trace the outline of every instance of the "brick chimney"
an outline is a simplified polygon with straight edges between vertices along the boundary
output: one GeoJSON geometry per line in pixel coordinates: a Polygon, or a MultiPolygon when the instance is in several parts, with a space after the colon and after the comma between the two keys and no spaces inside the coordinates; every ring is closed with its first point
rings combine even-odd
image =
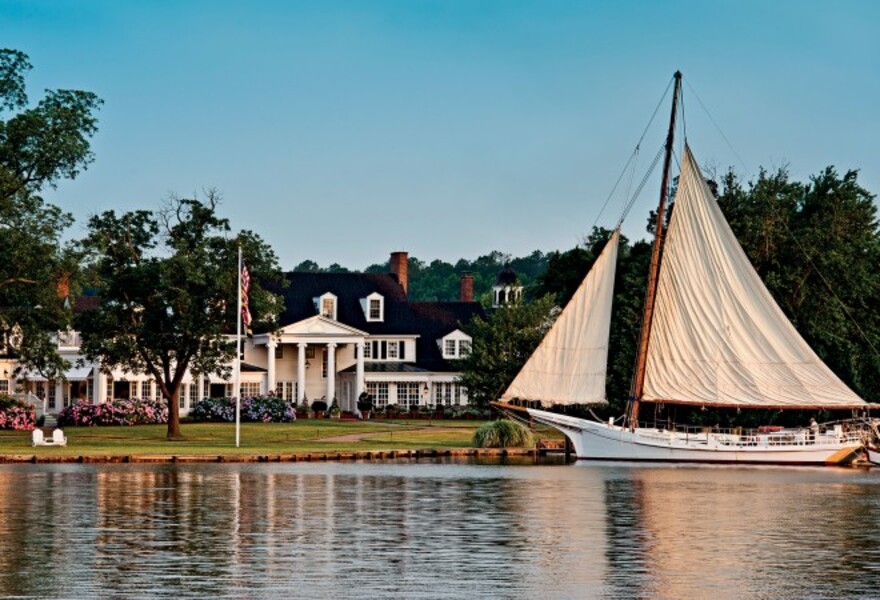
{"type": "Polygon", "coordinates": [[[472,273],[466,272],[461,275],[460,292],[460,302],[474,302],[474,279],[472,273]]]}
{"type": "Polygon", "coordinates": [[[404,294],[407,294],[408,286],[408,253],[404,251],[397,251],[390,254],[390,273],[396,277],[404,292],[404,294]]]}

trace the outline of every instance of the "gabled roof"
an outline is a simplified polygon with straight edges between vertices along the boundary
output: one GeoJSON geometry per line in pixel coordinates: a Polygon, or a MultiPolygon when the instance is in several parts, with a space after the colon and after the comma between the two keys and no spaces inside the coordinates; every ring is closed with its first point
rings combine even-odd
{"type": "Polygon", "coordinates": [[[285,307],[279,318],[279,323],[282,327],[313,317],[318,313],[313,300],[328,292],[337,296],[337,321],[374,336],[417,335],[417,367],[433,371],[455,371],[458,367],[444,359],[436,341],[472,320],[476,315],[483,315],[482,307],[477,302],[409,302],[396,277],[390,274],[339,273],[309,273],[293,272],[285,275],[290,283],[281,293],[284,297],[285,307]],[[384,297],[384,321],[367,321],[360,301],[375,292],[384,297]]]}

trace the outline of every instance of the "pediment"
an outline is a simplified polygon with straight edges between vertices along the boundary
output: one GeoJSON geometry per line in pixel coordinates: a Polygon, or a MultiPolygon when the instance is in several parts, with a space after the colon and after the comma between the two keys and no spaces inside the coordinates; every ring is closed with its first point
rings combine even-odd
{"type": "Polygon", "coordinates": [[[304,320],[284,326],[277,333],[282,335],[309,336],[364,336],[368,333],[327,318],[320,315],[317,315],[304,320]]]}

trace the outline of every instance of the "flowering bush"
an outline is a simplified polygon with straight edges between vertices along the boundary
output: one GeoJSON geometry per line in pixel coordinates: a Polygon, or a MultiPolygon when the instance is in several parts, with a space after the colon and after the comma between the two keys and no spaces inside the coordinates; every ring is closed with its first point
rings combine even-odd
{"type": "Polygon", "coordinates": [[[116,399],[105,403],[95,404],[89,401],[80,401],[62,410],[58,417],[59,426],[131,425],[154,424],[167,423],[168,415],[168,409],[165,400],[141,399],[116,399]]]}
{"type": "Polygon", "coordinates": [[[6,395],[0,395],[0,429],[23,430],[31,430],[35,428],[36,422],[36,415],[34,406],[28,403],[16,400],[6,395]]]}
{"type": "MultiPolygon", "coordinates": [[[[240,416],[242,421],[259,422],[288,422],[296,420],[295,405],[278,397],[269,396],[265,397],[246,397],[242,400],[240,416]]],[[[223,422],[235,422],[235,400],[231,398],[211,398],[201,400],[194,405],[189,414],[189,418],[194,421],[223,422]]]]}

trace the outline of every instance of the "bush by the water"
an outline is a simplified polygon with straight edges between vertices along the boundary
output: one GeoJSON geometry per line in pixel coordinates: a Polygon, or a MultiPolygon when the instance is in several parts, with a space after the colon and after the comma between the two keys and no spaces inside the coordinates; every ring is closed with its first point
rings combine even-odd
{"type": "MultiPolygon", "coordinates": [[[[242,421],[255,422],[290,422],[296,419],[295,408],[293,404],[275,396],[267,396],[265,397],[247,397],[242,400],[240,416],[242,421]]],[[[189,414],[189,420],[203,422],[235,422],[235,400],[231,398],[210,398],[199,401],[194,405],[189,414]]]]}
{"type": "Polygon", "coordinates": [[[156,424],[168,423],[168,410],[166,400],[142,399],[115,399],[107,402],[96,404],[90,401],[81,401],[63,409],[58,416],[59,426],[135,425],[156,424]]]}
{"type": "Polygon", "coordinates": [[[36,424],[35,409],[33,405],[12,398],[6,395],[0,395],[0,429],[23,430],[33,430],[36,424]]]}
{"type": "Polygon", "coordinates": [[[476,430],[473,437],[473,446],[485,448],[531,447],[533,443],[532,434],[526,426],[514,421],[503,419],[487,423],[476,430]]]}

